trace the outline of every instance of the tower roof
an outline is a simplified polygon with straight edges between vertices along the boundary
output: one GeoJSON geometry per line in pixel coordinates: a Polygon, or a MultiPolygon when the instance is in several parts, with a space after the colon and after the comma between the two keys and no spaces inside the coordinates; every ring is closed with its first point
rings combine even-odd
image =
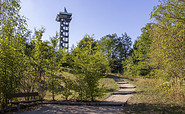
{"type": "Polygon", "coordinates": [[[56,21],[60,22],[62,18],[63,19],[64,19],[68,22],[70,22],[72,18],[71,19],[72,13],[68,13],[66,7],[64,7],[64,12],[60,12],[57,14],[56,21]]]}

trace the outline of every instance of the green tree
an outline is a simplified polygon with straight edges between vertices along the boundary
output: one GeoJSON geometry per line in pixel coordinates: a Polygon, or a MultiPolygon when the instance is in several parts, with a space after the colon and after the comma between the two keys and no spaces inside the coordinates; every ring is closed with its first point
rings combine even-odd
{"type": "Polygon", "coordinates": [[[83,39],[79,42],[77,47],[82,49],[92,47],[90,48],[95,49],[96,45],[97,45],[95,40],[93,39],[94,35],[92,35],[92,37],[87,34],[86,34],[83,39]],[[90,41],[91,43],[92,44],[89,43],[90,41]],[[89,46],[90,45],[92,46],[89,46]]]}
{"type": "Polygon", "coordinates": [[[34,78],[33,80],[34,86],[32,90],[33,91],[37,90],[43,97],[45,95],[46,81],[46,75],[45,75],[49,59],[51,53],[49,53],[49,52],[51,48],[48,44],[50,43],[47,41],[42,41],[42,39],[41,39],[45,30],[46,29],[42,28],[39,30],[35,30],[34,35],[34,39],[33,37],[32,43],[34,47],[34,49],[32,51],[31,63],[33,67],[31,72],[33,73],[34,78]]]}
{"type": "Polygon", "coordinates": [[[185,37],[184,39],[185,33],[185,16],[184,18],[185,12],[185,2],[182,0],[163,0],[165,1],[161,1],[161,4],[154,8],[154,9],[151,16],[155,21],[156,22],[153,27],[152,35],[153,41],[151,45],[151,49],[150,60],[152,62],[152,66],[156,69],[155,71],[156,75],[164,78],[172,82],[172,85],[182,85],[183,81],[184,81],[185,67],[185,37]]]}
{"type": "Polygon", "coordinates": [[[113,72],[117,71],[117,63],[118,65],[117,61],[118,61],[116,56],[116,52],[117,53],[115,49],[116,49],[116,45],[115,44],[117,37],[117,35],[115,34],[111,34],[113,35],[107,35],[102,38],[98,41],[98,48],[106,54],[109,65],[109,72],[113,72]]]}
{"type": "MultiPolygon", "coordinates": [[[[146,26],[141,29],[142,34],[140,35],[142,36],[138,37],[133,46],[133,51],[132,56],[131,56],[133,61],[132,64],[133,65],[126,65],[133,68],[130,69],[132,69],[132,73],[130,74],[140,76],[145,76],[149,74],[151,70],[150,63],[149,65],[149,60],[150,46],[152,42],[152,38],[151,38],[150,34],[152,30],[152,24],[150,23],[149,22],[146,26]]],[[[126,71],[127,73],[131,71],[126,71]]]]}
{"type": "Polygon", "coordinates": [[[67,49],[61,49],[63,50],[59,50],[59,54],[60,53],[58,57],[59,59],[60,57],[60,62],[61,66],[60,64],[61,67],[59,67],[63,70],[67,70],[69,73],[70,71],[71,70],[73,65],[71,64],[73,64],[73,60],[72,53],[71,53],[67,51],[65,50],[67,49]]]}
{"type": "Polygon", "coordinates": [[[131,46],[132,45],[131,38],[125,33],[124,35],[123,33],[121,37],[119,37],[115,34],[109,35],[107,35],[101,39],[98,43],[100,49],[105,52],[108,57],[109,65],[110,68],[112,73],[122,72],[123,70],[122,61],[125,61],[126,59],[130,54],[132,49],[131,46]]]}
{"type": "Polygon", "coordinates": [[[136,72],[136,68],[135,68],[133,56],[129,56],[125,61],[122,61],[123,66],[124,70],[124,74],[130,76],[135,76],[136,72]]]}
{"type": "Polygon", "coordinates": [[[20,8],[20,1],[18,0],[13,0],[15,1],[10,0],[6,0],[1,3],[2,9],[1,16],[0,45],[0,95],[1,103],[4,108],[7,104],[6,94],[10,93],[14,93],[21,90],[19,88],[22,77],[24,77],[25,63],[24,55],[24,51],[25,45],[24,47],[25,39],[25,34],[27,31],[25,24],[26,26],[26,21],[24,17],[19,14],[20,8]]]}
{"type": "MultiPolygon", "coordinates": [[[[105,53],[97,49],[96,48],[93,44],[95,43],[93,38],[89,36],[86,35],[82,41],[84,41],[84,39],[91,39],[87,41],[86,41],[83,47],[77,46],[77,48],[75,48],[74,53],[75,53],[73,67],[74,73],[75,73],[77,77],[76,80],[77,84],[77,88],[76,90],[79,94],[80,101],[81,100],[89,100],[94,101],[97,96],[101,96],[101,90],[98,86],[98,83],[99,81],[106,69],[107,63],[105,53]]],[[[81,44],[80,42],[79,44],[81,44]]]]}
{"type": "Polygon", "coordinates": [[[62,89],[62,94],[66,101],[67,99],[68,101],[69,96],[71,96],[73,94],[72,91],[73,90],[77,89],[75,88],[75,84],[74,80],[71,79],[70,76],[66,75],[65,76],[61,76],[62,81],[64,84],[64,85],[62,89]]]}
{"type": "Polygon", "coordinates": [[[117,52],[118,56],[117,54],[118,58],[117,56],[118,60],[118,68],[117,68],[119,72],[123,72],[123,71],[122,61],[125,61],[127,57],[131,54],[132,48],[131,49],[132,42],[130,37],[125,33],[126,34],[122,34],[122,37],[118,37],[116,43],[116,50],[118,53],[117,52]]]}
{"type": "Polygon", "coordinates": [[[59,93],[58,92],[58,88],[60,87],[60,84],[58,80],[57,81],[57,76],[56,74],[59,68],[59,65],[57,61],[57,52],[58,54],[57,49],[57,47],[59,36],[56,32],[56,36],[55,37],[51,37],[50,39],[51,43],[50,55],[49,55],[50,57],[48,59],[47,72],[46,72],[49,77],[48,86],[49,84],[49,91],[53,92],[52,93],[52,97],[54,101],[55,99],[55,94],[59,93]]]}

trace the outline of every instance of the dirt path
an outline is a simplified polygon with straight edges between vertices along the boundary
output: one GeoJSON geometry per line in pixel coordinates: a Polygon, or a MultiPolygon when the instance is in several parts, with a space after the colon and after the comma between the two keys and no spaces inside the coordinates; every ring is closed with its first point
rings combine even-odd
{"type": "Polygon", "coordinates": [[[122,107],[118,106],[79,106],[65,105],[49,104],[45,104],[42,106],[40,106],[35,109],[19,113],[22,114],[105,114],[103,113],[108,114],[114,114],[121,113],[122,109],[122,107]]]}
{"type": "Polygon", "coordinates": [[[122,109],[124,105],[127,101],[132,95],[135,91],[135,87],[133,85],[129,84],[128,83],[123,81],[124,80],[120,78],[112,75],[110,75],[106,77],[108,78],[112,78],[113,79],[119,84],[120,88],[119,90],[112,93],[111,96],[110,96],[103,101],[106,101],[101,103],[108,104],[112,104],[112,106],[102,106],[95,105],[97,106],[78,105],[69,105],[51,104],[45,104],[35,107],[32,108],[27,111],[20,112],[20,113],[25,114],[45,114],[43,113],[52,114],[88,114],[104,114],[102,113],[111,114],[115,114],[122,113],[122,109]],[[114,106],[114,104],[122,104],[119,106],[114,106]]]}

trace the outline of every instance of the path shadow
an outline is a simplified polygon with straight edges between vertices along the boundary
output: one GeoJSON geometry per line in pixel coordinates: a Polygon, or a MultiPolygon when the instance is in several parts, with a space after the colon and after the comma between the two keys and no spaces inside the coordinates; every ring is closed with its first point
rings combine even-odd
{"type": "Polygon", "coordinates": [[[104,78],[110,78],[115,80],[115,81],[120,79],[124,79],[123,78],[118,76],[112,75],[108,75],[104,78]]]}
{"type": "Polygon", "coordinates": [[[120,92],[122,91],[118,91],[114,92],[110,95],[123,95],[136,94],[138,92],[132,91],[128,91],[120,92]]]}
{"type": "Polygon", "coordinates": [[[134,81],[134,79],[126,77],[122,78],[124,79],[128,79],[126,80],[134,81]]]}
{"type": "Polygon", "coordinates": [[[118,87],[121,89],[130,89],[137,88],[135,86],[133,87],[118,87]]]}
{"type": "Polygon", "coordinates": [[[151,104],[143,103],[139,103],[137,104],[126,104],[123,108],[123,113],[126,114],[136,114],[134,113],[141,114],[149,114],[147,113],[152,114],[184,114],[185,108],[185,107],[178,106],[174,106],[162,104],[151,104]]]}
{"type": "Polygon", "coordinates": [[[117,82],[119,82],[120,78],[121,80],[126,79],[132,81],[134,81],[134,79],[126,77],[122,77],[113,75],[108,75],[104,78],[109,78],[113,79],[117,82]]]}

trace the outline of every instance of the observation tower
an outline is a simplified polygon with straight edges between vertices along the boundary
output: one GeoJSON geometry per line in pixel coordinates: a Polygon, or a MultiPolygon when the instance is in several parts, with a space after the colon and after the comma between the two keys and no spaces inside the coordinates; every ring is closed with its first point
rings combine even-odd
{"type": "Polygon", "coordinates": [[[63,49],[64,48],[68,49],[69,47],[69,24],[72,19],[72,13],[68,13],[66,9],[67,8],[64,8],[64,12],[60,12],[57,14],[56,21],[59,22],[60,22],[60,33],[59,31],[60,36],[59,49],[63,49]]]}

